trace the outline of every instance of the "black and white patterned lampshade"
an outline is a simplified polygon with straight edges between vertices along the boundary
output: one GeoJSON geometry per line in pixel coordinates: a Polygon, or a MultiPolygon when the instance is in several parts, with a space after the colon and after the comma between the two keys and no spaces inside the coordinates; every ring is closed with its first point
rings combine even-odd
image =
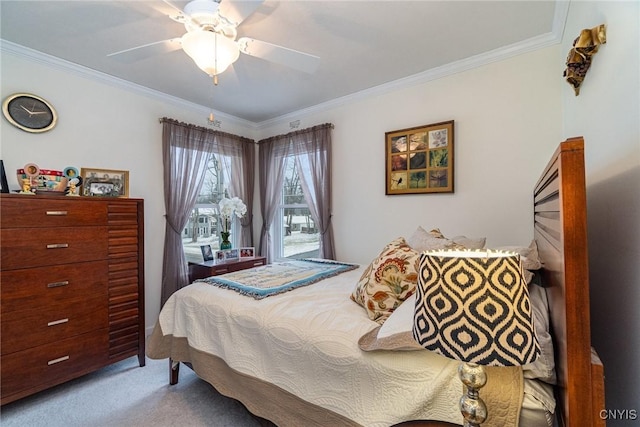
{"type": "Polygon", "coordinates": [[[454,250],[450,251],[429,251],[422,254],[420,260],[416,303],[414,316],[413,337],[419,344],[427,349],[456,360],[488,366],[514,366],[528,364],[536,359],[540,351],[533,328],[528,290],[522,276],[519,254],[509,252],[485,250],[454,250]]]}

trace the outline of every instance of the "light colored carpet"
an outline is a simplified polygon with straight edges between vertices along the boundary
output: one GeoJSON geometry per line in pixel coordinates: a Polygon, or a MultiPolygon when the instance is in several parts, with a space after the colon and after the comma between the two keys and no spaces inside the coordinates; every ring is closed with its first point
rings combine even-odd
{"type": "Polygon", "coordinates": [[[148,360],[145,367],[140,368],[135,356],[72,381],[6,405],[0,409],[0,426],[5,427],[142,427],[147,426],[160,427],[171,426],[260,427],[266,423],[254,417],[238,402],[221,395],[210,385],[199,378],[185,366],[181,366],[179,383],[171,387],[168,383],[168,360],[148,360]]]}

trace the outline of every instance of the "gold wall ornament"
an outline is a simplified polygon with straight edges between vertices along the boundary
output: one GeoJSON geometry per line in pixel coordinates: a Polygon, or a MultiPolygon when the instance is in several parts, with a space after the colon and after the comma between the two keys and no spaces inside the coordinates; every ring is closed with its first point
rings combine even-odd
{"type": "Polygon", "coordinates": [[[576,96],[579,96],[580,87],[591,64],[592,56],[598,51],[599,45],[606,43],[606,29],[604,24],[588,29],[583,29],[578,37],[574,40],[573,47],[569,52],[566,63],[567,67],[563,74],[567,82],[572,85],[576,96]]]}

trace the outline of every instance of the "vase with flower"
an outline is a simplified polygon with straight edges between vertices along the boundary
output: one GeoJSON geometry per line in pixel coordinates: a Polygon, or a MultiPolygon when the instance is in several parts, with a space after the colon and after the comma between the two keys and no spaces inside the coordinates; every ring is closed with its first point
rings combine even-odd
{"type": "Polygon", "coordinates": [[[241,219],[246,214],[247,208],[241,199],[237,197],[229,198],[224,198],[220,200],[219,205],[220,216],[222,228],[220,233],[221,237],[220,250],[231,249],[232,245],[229,239],[231,234],[230,229],[232,219],[234,215],[241,219]]]}

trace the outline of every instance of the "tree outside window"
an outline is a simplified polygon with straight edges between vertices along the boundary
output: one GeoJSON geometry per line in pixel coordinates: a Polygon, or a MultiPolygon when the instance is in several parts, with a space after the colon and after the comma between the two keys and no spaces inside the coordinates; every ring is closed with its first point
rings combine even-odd
{"type": "MultiPolygon", "coordinates": [[[[211,157],[206,168],[204,182],[194,207],[183,231],[183,247],[187,261],[194,262],[202,262],[201,245],[211,245],[213,250],[218,250],[220,246],[220,231],[218,202],[225,197],[229,197],[228,190],[228,180],[223,172],[221,161],[221,156],[216,154],[211,157]]],[[[232,233],[232,238],[238,233],[232,233]]]]}

